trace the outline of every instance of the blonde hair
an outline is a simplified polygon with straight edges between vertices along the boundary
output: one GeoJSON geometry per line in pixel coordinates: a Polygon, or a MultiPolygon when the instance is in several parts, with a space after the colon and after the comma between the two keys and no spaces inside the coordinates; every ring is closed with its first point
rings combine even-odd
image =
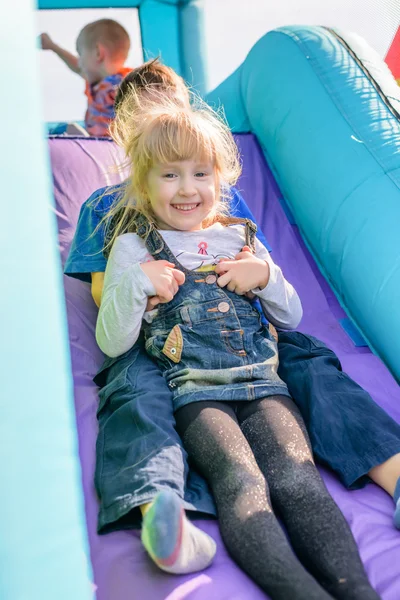
{"type": "Polygon", "coordinates": [[[126,30],[121,24],[114,20],[110,19],[100,19],[86,25],[79,33],[76,43],[78,48],[81,44],[87,48],[91,49],[98,43],[102,44],[108,49],[113,60],[118,60],[124,63],[127,58],[130,48],[130,37],[126,30]]]}
{"type": "Polygon", "coordinates": [[[108,237],[105,249],[113,244],[117,236],[124,232],[135,230],[135,213],[138,212],[146,216],[151,222],[155,222],[156,218],[152,210],[147,191],[147,180],[150,169],[157,163],[161,164],[194,159],[207,162],[212,162],[217,179],[217,199],[214,210],[205,223],[206,227],[219,217],[228,213],[227,198],[227,187],[235,184],[241,172],[241,168],[237,146],[223,116],[217,113],[197,97],[193,96],[192,104],[188,105],[155,89],[150,89],[145,96],[139,95],[133,87],[120,104],[115,118],[110,127],[111,134],[115,142],[125,150],[126,164],[130,171],[125,190],[121,198],[113,206],[106,217],[109,224],[113,220],[112,232],[108,237]]]}

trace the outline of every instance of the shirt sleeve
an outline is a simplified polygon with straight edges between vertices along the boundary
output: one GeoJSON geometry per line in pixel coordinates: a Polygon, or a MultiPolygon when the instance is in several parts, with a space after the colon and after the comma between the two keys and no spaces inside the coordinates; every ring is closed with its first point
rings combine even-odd
{"type": "Polygon", "coordinates": [[[258,288],[251,291],[259,298],[265,315],[270,322],[276,327],[287,330],[297,328],[302,318],[302,307],[300,299],[297,293],[293,287],[285,278],[281,270],[273,261],[267,249],[263,246],[259,240],[256,240],[256,256],[269,263],[270,275],[269,281],[266,287],[262,289],[258,288]]]}
{"type": "MultiPolygon", "coordinates": [[[[239,192],[236,188],[232,187],[230,191],[231,195],[231,215],[237,217],[249,219],[255,223],[256,223],[255,218],[250,210],[247,205],[245,201],[239,192]]],[[[257,233],[257,237],[266,249],[271,253],[271,248],[262,231],[258,227],[257,233]]]]}
{"type": "Polygon", "coordinates": [[[148,297],[155,295],[155,289],[150,280],[141,268],[140,263],[146,260],[146,250],[142,241],[136,234],[128,233],[117,238],[112,248],[107,265],[101,302],[96,327],[96,340],[101,350],[108,356],[113,358],[121,355],[131,348],[138,339],[148,297]]]}
{"type": "Polygon", "coordinates": [[[82,205],[76,229],[64,270],[65,274],[79,279],[86,282],[91,283],[91,272],[105,272],[107,261],[103,255],[103,251],[105,235],[105,226],[101,221],[116,198],[116,193],[115,189],[108,193],[106,187],[98,190],[82,205]]]}

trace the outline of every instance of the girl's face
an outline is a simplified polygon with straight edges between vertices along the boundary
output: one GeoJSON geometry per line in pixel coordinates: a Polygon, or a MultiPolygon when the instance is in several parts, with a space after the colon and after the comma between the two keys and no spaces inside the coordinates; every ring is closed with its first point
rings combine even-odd
{"type": "Polygon", "coordinates": [[[210,214],[214,208],[217,201],[217,179],[213,162],[199,162],[195,160],[185,160],[166,164],[156,163],[149,171],[147,181],[147,187],[150,204],[157,219],[157,224],[160,229],[186,231],[193,231],[202,229],[202,223],[210,214]]]}

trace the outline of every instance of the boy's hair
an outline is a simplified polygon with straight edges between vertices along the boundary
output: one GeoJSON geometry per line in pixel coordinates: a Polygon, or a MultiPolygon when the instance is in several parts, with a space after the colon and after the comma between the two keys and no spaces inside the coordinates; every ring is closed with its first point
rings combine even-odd
{"type": "Polygon", "coordinates": [[[124,27],[119,23],[111,19],[101,19],[86,25],[80,32],[77,39],[77,45],[82,44],[88,48],[93,48],[95,44],[100,43],[108,49],[113,59],[125,62],[129,53],[130,45],[130,39],[128,34],[124,27]]]}
{"type": "Polygon", "coordinates": [[[115,100],[115,106],[116,110],[126,96],[129,91],[133,88],[139,93],[155,88],[162,92],[172,95],[178,95],[186,99],[189,104],[189,94],[188,89],[183,79],[171,68],[161,63],[159,59],[155,58],[146,62],[140,66],[132,70],[122,81],[117,92],[115,100]]]}
{"type": "Polygon", "coordinates": [[[215,112],[197,96],[191,105],[184,105],[156,89],[145,95],[140,95],[132,88],[122,101],[117,111],[116,118],[111,127],[111,132],[116,142],[124,148],[130,172],[124,193],[120,199],[112,208],[107,216],[113,224],[111,235],[107,235],[107,246],[111,247],[117,236],[124,232],[135,230],[135,213],[140,212],[153,222],[155,218],[150,205],[147,189],[147,179],[150,170],[155,163],[167,163],[186,160],[194,160],[212,162],[217,178],[217,200],[215,210],[207,221],[206,225],[212,224],[219,215],[224,215],[229,211],[223,197],[228,185],[234,185],[241,172],[238,150],[230,130],[223,117],[215,112]],[[132,113],[132,106],[137,108],[132,113]],[[131,94],[135,96],[132,101],[131,94]]]}

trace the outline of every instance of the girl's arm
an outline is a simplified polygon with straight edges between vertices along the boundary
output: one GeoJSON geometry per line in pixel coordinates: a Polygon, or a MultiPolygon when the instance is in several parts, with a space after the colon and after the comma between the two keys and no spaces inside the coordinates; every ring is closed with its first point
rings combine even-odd
{"type": "Polygon", "coordinates": [[[128,351],[138,339],[144,314],[149,296],[155,295],[155,288],[138,263],[145,260],[146,252],[135,234],[125,234],[116,239],[110,254],[104,278],[104,284],[96,327],[96,339],[101,350],[110,357],[116,357],[128,351]]]}
{"type": "Polygon", "coordinates": [[[262,289],[258,288],[251,290],[260,300],[266,318],[275,326],[282,329],[294,329],[299,325],[303,313],[300,299],[296,291],[293,287],[285,278],[281,270],[273,261],[267,249],[256,238],[256,251],[255,256],[268,264],[269,268],[269,279],[267,285],[262,289]]]}
{"type": "Polygon", "coordinates": [[[285,280],[281,270],[272,260],[269,253],[260,241],[256,238],[256,253],[252,254],[250,248],[244,247],[234,260],[222,261],[216,266],[215,271],[219,274],[218,285],[240,295],[251,293],[256,295],[260,300],[264,313],[269,321],[276,327],[284,329],[293,329],[297,327],[302,317],[302,309],[300,300],[292,285],[285,280]]]}

